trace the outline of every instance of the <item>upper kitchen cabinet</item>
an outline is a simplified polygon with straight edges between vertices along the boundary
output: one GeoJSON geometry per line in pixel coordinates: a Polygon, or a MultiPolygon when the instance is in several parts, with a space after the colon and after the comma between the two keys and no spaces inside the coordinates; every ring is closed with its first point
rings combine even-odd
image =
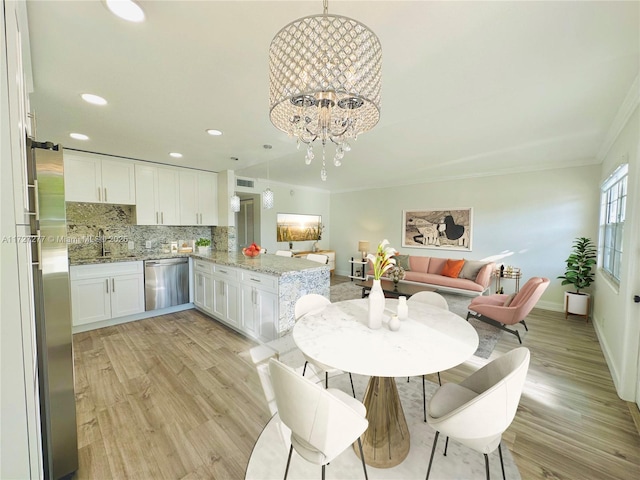
{"type": "Polygon", "coordinates": [[[136,224],[141,225],[180,225],[179,218],[179,170],[142,164],[135,164],[136,212],[136,224]]]}
{"type": "Polygon", "coordinates": [[[64,158],[65,180],[65,201],[96,203],[123,204],[136,205],[135,178],[134,163],[127,161],[122,161],[104,158],[97,156],[88,156],[65,153],[64,158]]]}
{"type": "Polygon", "coordinates": [[[202,225],[213,226],[218,224],[217,177],[217,173],[213,173],[198,171],[181,169],[179,174],[180,194],[180,225],[202,225]]]}

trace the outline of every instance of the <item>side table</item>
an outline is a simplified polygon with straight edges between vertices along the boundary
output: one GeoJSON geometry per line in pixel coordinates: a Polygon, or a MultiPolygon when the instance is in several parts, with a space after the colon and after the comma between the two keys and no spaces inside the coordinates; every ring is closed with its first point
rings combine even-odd
{"type": "Polygon", "coordinates": [[[521,269],[516,267],[511,267],[510,269],[506,269],[502,272],[499,268],[494,270],[495,284],[496,287],[495,290],[497,294],[500,290],[501,285],[501,281],[503,278],[510,279],[515,279],[515,293],[519,292],[519,287],[520,281],[522,274],[521,269]]]}
{"type": "Polygon", "coordinates": [[[366,266],[368,263],[368,259],[355,259],[352,256],[349,261],[351,270],[350,278],[352,282],[354,279],[359,280],[366,280],[367,277],[366,272],[366,266]]]}

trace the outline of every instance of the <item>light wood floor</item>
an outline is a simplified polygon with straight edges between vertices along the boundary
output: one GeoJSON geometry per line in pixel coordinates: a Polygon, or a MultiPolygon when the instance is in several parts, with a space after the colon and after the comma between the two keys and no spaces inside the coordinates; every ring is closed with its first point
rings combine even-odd
{"type": "MultiPolygon", "coordinates": [[[[75,479],[242,479],[254,443],[269,418],[257,374],[249,359],[242,354],[255,344],[195,310],[191,310],[74,335],[80,466],[75,479]]],[[[633,417],[638,418],[636,405],[618,399],[592,325],[577,318],[564,319],[561,313],[534,310],[527,321],[530,330],[523,342],[533,353],[527,381],[515,420],[504,436],[504,443],[511,451],[524,479],[623,479],[640,478],[640,437],[633,417]]],[[[482,365],[473,360],[441,375],[444,381],[458,381],[482,365]]],[[[518,346],[515,336],[503,334],[492,357],[518,346]]],[[[428,455],[425,451],[425,474],[428,455]]]]}

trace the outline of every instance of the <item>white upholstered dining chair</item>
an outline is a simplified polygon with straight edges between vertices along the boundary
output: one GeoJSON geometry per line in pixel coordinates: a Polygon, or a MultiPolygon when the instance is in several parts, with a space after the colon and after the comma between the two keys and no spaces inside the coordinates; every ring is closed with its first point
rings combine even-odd
{"type": "Polygon", "coordinates": [[[431,468],[439,434],[443,432],[447,437],[444,452],[446,456],[449,437],[470,448],[484,454],[486,478],[490,479],[488,455],[497,448],[499,452],[503,476],[505,478],[504,464],[500,445],[502,433],[508,428],[515,416],[523,388],[530,361],[530,351],[524,347],[519,347],[494,360],[472,374],[459,384],[453,383],[446,383],[435,392],[429,403],[427,421],[436,431],[426,478],[428,479],[431,468]]]}
{"type": "Polygon", "coordinates": [[[357,441],[365,477],[368,478],[360,437],[368,427],[365,406],[359,401],[336,389],[325,389],[308,379],[299,375],[291,368],[272,358],[269,362],[269,368],[278,414],[281,420],[291,431],[291,444],[284,476],[286,480],[294,448],[303,459],[322,466],[322,479],[325,479],[325,466],[357,441]]]}
{"type": "MultiPolygon", "coordinates": [[[[435,292],[429,291],[421,291],[411,296],[407,301],[408,304],[419,302],[435,306],[442,309],[449,310],[448,304],[445,298],[441,295],[435,292]]],[[[423,408],[424,422],[427,422],[426,409],[426,400],[425,377],[423,374],[422,378],[423,396],[423,408]]],[[[438,384],[442,386],[440,372],[437,372],[438,384]]]]}
{"type": "MultiPolygon", "coordinates": [[[[294,309],[294,315],[296,322],[305,315],[314,311],[319,311],[331,303],[330,300],[323,296],[318,294],[308,294],[299,298],[296,302],[294,309]]],[[[311,363],[320,370],[324,370],[325,374],[325,387],[328,388],[328,384],[329,374],[342,374],[343,372],[310,359],[305,354],[305,363],[302,374],[304,376],[308,364],[311,363]]],[[[353,396],[356,397],[351,373],[349,373],[353,396]]]]}
{"type": "Polygon", "coordinates": [[[419,302],[429,304],[446,310],[450,310],[448,304],[445,298],[441,295],[435,292],[429,291],[421,291],[411,296],[407,301],[408,303],[419,302]]]}
{"type": "Polygon", "coordinates": [[[292,257],[293,253],[289,250],[277,250],[275,253],[276,256],[291,257],[292,257]]]}
{"type": "Polygon", "coordinates": [[[311,254],[307,254],[306,259],[317,262],[323,264],[328,264],[328,260],[329,260],[328,256],[320,254],[309,253],[311,254]]]}

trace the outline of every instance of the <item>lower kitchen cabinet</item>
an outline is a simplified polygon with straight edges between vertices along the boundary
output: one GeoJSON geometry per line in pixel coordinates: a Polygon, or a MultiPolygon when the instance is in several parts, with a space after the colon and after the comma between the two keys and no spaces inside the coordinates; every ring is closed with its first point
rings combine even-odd
{"type": "Polygon", "coordinates": [[[75,266],[70,267],[70,274],[72,309],[72,320],[73,326],[82,325],[144,312],[144,278],[142,262],[118,262],[118,263],[75,266]]]}
{"type": "Polygon", "coordinates": [[[196,259],[194,263],[194,303],[197,308],[225,324],[251,337],[265,342],[275,339],[278,334],[279,315],[278,298],[278,277],[269,275],[255,273],[241,269],[218,264],[204,260],[196,259]]]}
{"type": "Polygon", "coordinates": [[[237,280],[238,276],[237,269],[215,264],[213,278],[213,315],[234,328],[238,328],[240,325],[239,297],[240,287],[237,280]]]}
{"type": "Polygon", "coordinates": [[[201,309],[209,313],[213,313],[213,279],[211,274],[198,271],[194,271],[194,304],[201,309]]]}
{"type": "Polygon", "coordinates": [[[278,299],[277,294],[266,292],[254,286],[247,285],[243,285],[241,289],[241,307],[242,311],[241,316],[242,321],[241,330],[250,336],[264,342],[268,342],[276,338],[276,326],[278,319],[278,299]]]}

